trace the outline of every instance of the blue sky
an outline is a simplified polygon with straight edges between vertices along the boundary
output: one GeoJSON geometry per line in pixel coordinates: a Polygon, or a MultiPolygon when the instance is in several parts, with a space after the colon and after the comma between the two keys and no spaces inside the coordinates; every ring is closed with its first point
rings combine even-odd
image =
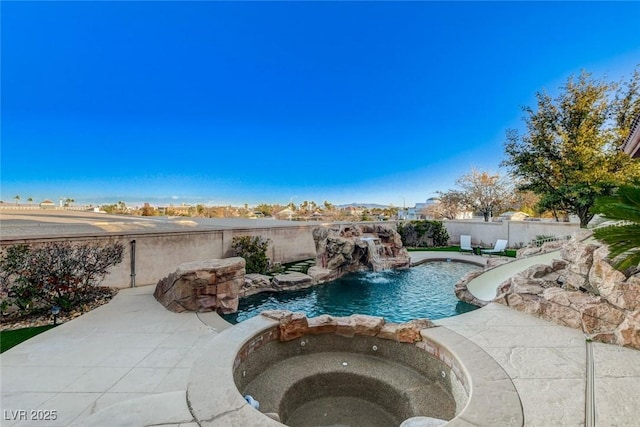
{"type": "Polygon", "coordinates": [[[498,172],[506,129],[523,127],[521,105],[534,105],[535,92],[544,89],[554,94],[570,75],[585,69],[598,76],[617,80],[630,74],[640,61],[640,36],[637,30],[640,2],[24,2],[1,2],[2,129],[0,198],[10,203],[15,195],[36,200],[66,198],[95,203],[123,200],[128,202],[234,204],[280,203],[329,200],[334,203],[367,202],[410,206],[455,186],[455,180],[472,167],[498,172]]]}

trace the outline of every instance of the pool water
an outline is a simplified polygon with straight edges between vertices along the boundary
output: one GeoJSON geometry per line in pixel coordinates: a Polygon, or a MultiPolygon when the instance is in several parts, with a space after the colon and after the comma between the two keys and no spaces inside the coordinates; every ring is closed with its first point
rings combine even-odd
{"type": "Polygon", "coordinates": [[[454,287],[458,280],[469,272],[481,270],[480,266],[466,263],[437,261],[427,263],[405,270],[396,270],[354,273],[328,283],[297,291],[290,291],[275,293],[262,293],[241,299],[237,313],[222,315],[224,319],[232,323],[237,323],[257,315],[264,310],[280,310],[301,311],[311,318],[325,313],[334,316],[347,316],[357,313],[384,317],[386,322],[403,322],[417,318],[428,318],[432,320],[449,317],[474,310],[478,307],[458,300],[454,293],[454,287]]]}

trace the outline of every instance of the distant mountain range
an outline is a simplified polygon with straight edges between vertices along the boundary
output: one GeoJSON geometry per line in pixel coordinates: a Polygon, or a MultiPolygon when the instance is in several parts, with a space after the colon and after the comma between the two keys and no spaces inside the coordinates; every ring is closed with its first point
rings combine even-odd
{"type": "Polygon", "coordinates": [[[355,202],[347,204],[335,205],[339,208],[358,207],[363,207],[369,209],[378,208],[385,209],[390,207],[389,205],[385,205],[373,203],[358,203],[355,202]]]}

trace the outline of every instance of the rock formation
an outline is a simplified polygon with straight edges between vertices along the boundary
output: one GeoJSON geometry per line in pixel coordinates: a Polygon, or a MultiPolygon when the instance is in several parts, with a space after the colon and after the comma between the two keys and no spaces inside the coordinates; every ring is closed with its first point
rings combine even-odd
{"type": "Polygon", "coordinates": [[[176,271],[159,281],[154,292],[155,298],[168,309],[175,312],[192,311],[202,312],[207,311],[217,311],[223,313],[232,313],[237,311],[239,291],[243,285],[245,273],[245,259],[238,257],[223,259],[215,259],[184,263],[179,265],[176,271]]]}
{"type": "Polygon", "coordinates": [[[469,273],[462,277],[456,284],[454,288],[454,292],[457,298],[460,300],[479,307],[485,306],[488,302],[477,299],[472,293],[468,290],[467,285],[470,281],[484,273],[482,269],[481,271],[473,271],[469,273]]]}
{"type": "Polygon", "coordinates": [[[313,235],[316,247],[316,266],[336,272],[337,276],[350,272],[370,269],[374,271],[395,268],[408,268],[410,264],[410,257],[406,249],[402,245],[401,237],[396,231],[381,225],[370,224],[343,224],[331,227],[319,227],[313,230],[313,235]]]}
{"type": "Polygon", "coordinates": [[[349,337],[358,336],[373,336],[383,339],[406,343],[414,343],[422,341],[421,330],[431,328],[435,326],[429,319],[415,319],[405,323],[386,323],[382,317],[357,314],[345,317],[333,317],[325,314],[312,318],[307,318],[304,313],[284,310],[270,310],[261,312],[262,316],[279,321],[279,341],[289,341],[310,334],[317,334],[334,333],[338,335],[349,337]]]}
{"type": "Polygon", "coordinates": [[[567,242],[559,252],[560,259],[555,260],[549,265],[535,265],[503,282],[498,288],[498,295],[494,301],[524,312],[570,327],[580,329],[595,340],[640,349],[640,275],[627,275],[613,268],[607,257],[608,247],[592,239],[582,240],[586,236],[582,234],[567,242]]]}

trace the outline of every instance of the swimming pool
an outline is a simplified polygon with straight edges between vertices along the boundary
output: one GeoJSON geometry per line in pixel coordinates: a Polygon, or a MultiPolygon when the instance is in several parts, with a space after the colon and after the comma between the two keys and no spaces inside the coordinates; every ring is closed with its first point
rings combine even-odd
{"type": "Polygon", "coordinates": [[[336,316],[346,316],[357,313],[384,317],[387,322],[403,322],[418,318],[428,318],[433,320],[453,316],[476,309],[477,307],[458,300],[453,291],[455,283],[469,272],[478,271],[483,267],[462,262],[433,261],[405,270],[353,273],[329,283],[297,291],[258,294],[242,299],[237,313],[222,315],[230,323],[237,323],[252,317],[265,310],[280,310],[301,311],[309,317],[325,314],[336,316]]]}

